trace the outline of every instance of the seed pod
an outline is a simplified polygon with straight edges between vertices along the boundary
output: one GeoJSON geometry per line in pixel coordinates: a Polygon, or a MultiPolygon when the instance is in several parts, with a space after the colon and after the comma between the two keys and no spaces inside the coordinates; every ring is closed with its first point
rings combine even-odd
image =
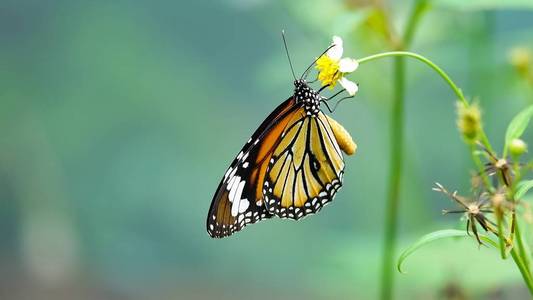
{"type": "Polygon", "coordinates": [[[348,155],[352,155],[356,153],[357,147],[356,143],[353,140],[351,136],[346,129],[331,117],[327,116],[327,118],[330,124],[336,140],[338,144],[342,151],[348,155]]]}
{"type": "Polygon", "coordinates": [[[472,143],[476,141],[481,130],[481,113],[477,104],[471,104],[469,107],[459,101],[457,104],[457,112],[458,114],[457,125],[461,133],[466,141],[472,143]]]}
{"type": "Polygon", "coordinates": [[[516,157],[518,157],[527,152],[527,145],[523,140],[519,139],[514,139],[510,142],[509,147],[510,154],[516,157]]]}

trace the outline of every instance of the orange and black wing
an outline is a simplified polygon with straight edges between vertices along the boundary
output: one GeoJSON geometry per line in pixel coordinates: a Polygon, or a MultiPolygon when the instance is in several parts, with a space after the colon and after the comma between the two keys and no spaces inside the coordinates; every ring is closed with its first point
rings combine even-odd
{"type": "Polygon", "coordinates": [[[286,131],[280,141],[273,150],[271,156],[263,186],[264,200],[268,212],[283,218],[299,219],[309,214],[316,213],[325,205],[332,201],[336,192],[341,188],[344,170],[344,160],[327,117],[320,111],[317,115],[305,117],[292,124],[286,131]]]}
{"type": "Polygon", "coordinates": [[[208,234],[215,238],[222,238],[240,230],[247,225],[272,216],[266,209],[263,200],[263,192],[262,187],[267,169],[273,150],[279,144],[285,130],[303,117],[303,108],[291,97],[276,108],[263,122],[242,149],[227,170],[215,193],[208,213],[206,225],[208,234]]]}

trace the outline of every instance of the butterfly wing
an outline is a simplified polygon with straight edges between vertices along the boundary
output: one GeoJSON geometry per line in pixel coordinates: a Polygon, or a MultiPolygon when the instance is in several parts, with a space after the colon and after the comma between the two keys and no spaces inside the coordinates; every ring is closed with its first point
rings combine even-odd
{"type": "Polygon", "coordinates": [[[323,113],[319,111],[318,115],[301,118],[287,129],[282,138],[272,153],[263,187],[265,203],[268,212],[283,218],[299,219],[309,214],[316,213],[326,204],[333,200],[335,193],[341,188],[344,170],[344,160],[327,118],[323,113]]]}
{"type": "Polygon", "coordinates": [[[208,213],[206,225],[208,234],[212,237],[221,238],[240,230],[248,224],[255,223],[264,218],[269,218],[273,215],[267,211],[263,202],[262,186],[272,151],[280,141],[283,132],[302,116],[303,109],[297,104],[292,96],[276,108],[263,122],[245,145],[231,164],[221,181],[214,196],[208,213]]]}

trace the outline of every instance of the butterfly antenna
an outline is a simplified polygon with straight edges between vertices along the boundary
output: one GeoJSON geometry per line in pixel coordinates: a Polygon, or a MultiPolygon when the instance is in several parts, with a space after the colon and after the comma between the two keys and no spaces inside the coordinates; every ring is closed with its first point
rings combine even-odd
{"type": "Polygon", "coordinates": [[[307,74],[311,68],[318,60],[319,59],[328,51],[333,47],[336,45],[334,44],[332,45],[330,45],[327,49],[322,52],[320,56],[319,56],[314,60],[312,64],[310,64],[306,70],[303,73],[300,79],[305,79],[307,76],[307,74]]]}
{"type": "Polygon", "coordinates": [[[295,80],[296,80],[296,78],[293,67],[290,57],[286,41],[285,36],[284,30],[282,30],[282,38],[283,40],[286,53],[288,59],[292,74],[295,80]]]}

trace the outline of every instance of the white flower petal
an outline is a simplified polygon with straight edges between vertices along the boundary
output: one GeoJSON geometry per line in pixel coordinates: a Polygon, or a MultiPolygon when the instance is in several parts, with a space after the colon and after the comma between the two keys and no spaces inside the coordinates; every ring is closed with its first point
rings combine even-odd
{"type": "Polygon", "coordinates": [[[354,96],[357,91],[358,91],[358,85],[355,83],[349,80],[344,77],[343,77],[339,79],[339,82],[342,86],[348,93],[350,96],[354,96]]]}
{"type": "Polygon", "coordinates": [[[341,37],[337,36],[333,36],[332,39],[332,44],[338,45],[338,46],[342,47],[343,45],[343,41],[341,37]]]}
{"type": "Polygon", "coordinates": [[[327,56],[333,60],[337,61],[341,59],[343,52],[343,42],[341,38],[337,36],[334,36],[333,39],[332,45],[335,45],[327,51],[327,56]]]}
{"type": "Polygon", "coordinates": [[[352,72],[356,70],[358,66],[358,64],[357,60],[350,58],[342,58],[339,63],[339,71],[343,73],[348,73],[352,72]]]}

